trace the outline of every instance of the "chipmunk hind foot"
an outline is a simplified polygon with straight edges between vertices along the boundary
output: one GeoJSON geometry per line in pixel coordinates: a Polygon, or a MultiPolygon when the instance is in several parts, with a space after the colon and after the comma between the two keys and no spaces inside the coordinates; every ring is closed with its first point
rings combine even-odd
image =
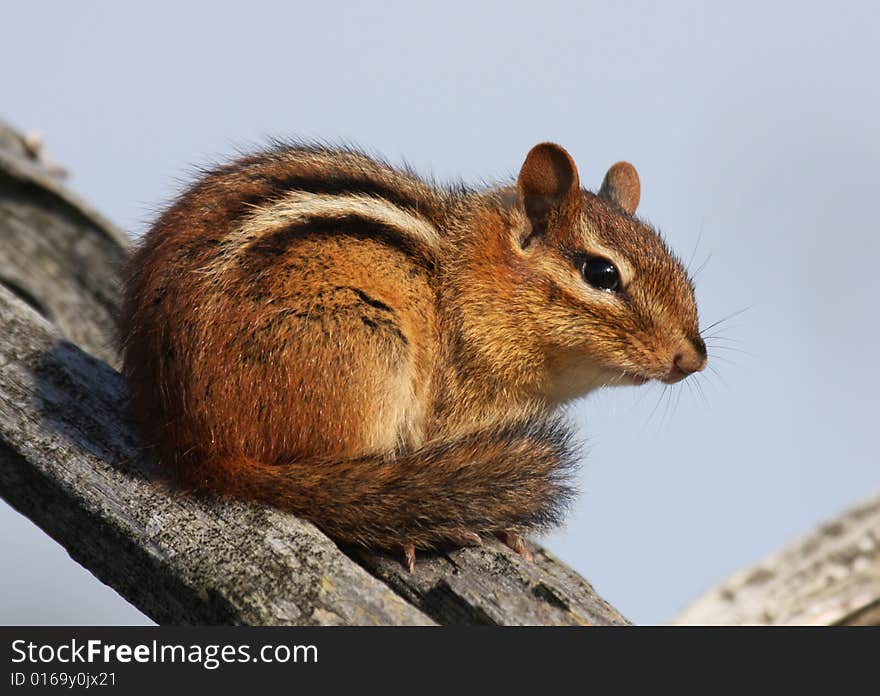
{"type": "MultiPolygon", "coordinates": [[[[449,546],[457,549],[482,545],[482,539],[479,534],[469,531],[461,531],[461,532],[449,535],[447,539],[449,546]]],[[[404,563],[410,573],[414,572],[416,561],[416,548],[414,544],[405,544],[402,548],[404,559],[404,563]]]]}

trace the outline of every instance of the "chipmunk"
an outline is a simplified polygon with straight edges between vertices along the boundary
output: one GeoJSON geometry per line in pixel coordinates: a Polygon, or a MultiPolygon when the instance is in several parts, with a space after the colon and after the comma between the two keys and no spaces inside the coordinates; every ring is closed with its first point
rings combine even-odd
{"type": "Polygon", "coordinates": [[[123,353],[133,412],[168,472],[190,489],[267,503],[310,520],[337,542],[401,551],[412,571],[416,550],[472,544],[493,533],[521,554],[528,555],[522,534],[558,524],[572,495],[568,472],[574,458],[570,430],[555,413],[561,404],[603,385],[677,381],[706,366],[692,283],[658,234],[634,216],[641,192],[634,166],[621,161],[610,168],[597,194],[581,189],[574,159],[559,144],[541,143],[528,152],[515,185],[479,190],[438,186],[353,150],[280,144],[208,172],[157,219],[129,263],[124,284],[123,353]]]}

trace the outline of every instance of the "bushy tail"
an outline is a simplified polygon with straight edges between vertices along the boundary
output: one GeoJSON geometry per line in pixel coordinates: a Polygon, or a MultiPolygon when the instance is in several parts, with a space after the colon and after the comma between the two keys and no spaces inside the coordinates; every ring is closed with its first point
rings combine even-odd
{"type": "Polygon", "coordinates": [[[454,441],[436,443],[393,459],[369,457],[334,462],[312,460],[273,465],[246,459],[191,457],[180,473],[187,485],[235,497],[261,501],[308,519],[337,541],[395,550],[409,544],[421,549],[442,546],[470,531],[482,534],[502,530],[541,530],[557,525],[573,493],[569,484],[573,457],[570,432],[560,421],[534,420],[525,423],[477,432],[454,441]]]}

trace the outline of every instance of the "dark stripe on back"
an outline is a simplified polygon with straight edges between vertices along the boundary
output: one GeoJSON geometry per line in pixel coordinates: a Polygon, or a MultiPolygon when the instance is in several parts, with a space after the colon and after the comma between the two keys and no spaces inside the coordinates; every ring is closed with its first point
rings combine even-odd
{"type": "Polygon", "coordinates": [[[395,227],[364,216],[349,214],[336,217],[322,215],[309,218],[287,225],[257,239],[247,246],[241,256],[241,263],[250,268],[271,263],[283,255],[294,241],[316,235],[338,235],[361,239],[375,239],[403,253],[431,272],[434,268],[434,259],[433,250],[418,241],[408,237],[395,227]]]}
{"type": "Polygon", "coordinates": [[[353,176],[349,174],[322,173],[313,175],[299,174],[274,175],[264,169],[258,169],[247,176],[251,184],[255,185],[257,191],[241,198],[235,207],[234,216],[238,218],[253,206],[261,206],[279,200],[292,191],[299,191],[321,195],[363,195],[379,198],[416,215],[427,216],[429,220],[436,220],[439,213],[433,203],[403,190],[390,183],[363,176],[353,176]]]}
{"type": "Polygon", "coordinates": [[[382,311],[393,312],[393,310],[386,304],[370,296],[364,291],[358,288],[350,287],[349,289],[355,293],[362,302],[382,311]]]}

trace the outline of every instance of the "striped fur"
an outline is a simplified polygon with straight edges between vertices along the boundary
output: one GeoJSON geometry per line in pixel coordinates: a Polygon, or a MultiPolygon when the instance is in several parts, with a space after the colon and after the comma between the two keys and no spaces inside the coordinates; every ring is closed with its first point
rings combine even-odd
{"type": "Polygon", "coordinates": [[[616,167],[598,196],[581,190],[571,157],[556,145],[538,145],[526,159],[517,187],[482,191],[442,188],[353,150],[279,145],[208,172],[163,213],[145,237],[127,269],[123,318],[124,371],[130,385],[132,409],[170,474],[192,489],[267,502],[310,519],[340,541],[390,548],[435,548],[477,534],[500,532],[515,543],[520,532],[556,525],[572,492],[565,476],[574,455],[566,428],[551,416],[557,404],[605,383],[677,378],[679,371],[700,369],[696,311],[690,281],[655,232],[631,216],[640,191],[631,165],[616,167]],[[614,296],[587,286],[576,264],[589,253],[613,260],[621,272],[626,291],[614,296]]]}
{"type": "Polygon", "coordinates": [[[383,198],[362,194],[323,194],[294,190],[261,205],[255,205],[253,211],[219,239],[221,250],[211,261],[204,270],[207,275],[222,275],[256,244],[282,230],[313,221],[332,223],[352,219],[363,225],[378,225],[385,228],[389,237],[404,240],[426,258],[431,258],[437,253],[441,241],[438,229],[428,220],[383,198]]]}

